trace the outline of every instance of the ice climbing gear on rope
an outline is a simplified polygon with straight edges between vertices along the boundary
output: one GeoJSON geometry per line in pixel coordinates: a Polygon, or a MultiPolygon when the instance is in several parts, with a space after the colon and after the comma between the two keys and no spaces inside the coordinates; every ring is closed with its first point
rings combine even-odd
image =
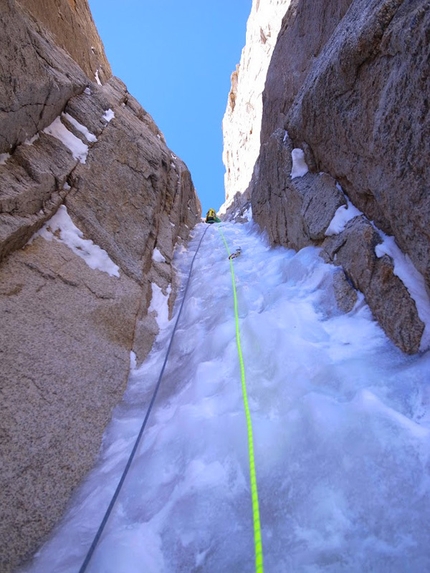
{"type": "Polygon", "coordinates": [[[241,247],[238,247],[234,253],[231,253],[228,257],[230,260],[236,258],[240,255],[242,251],[241,247]]]}
{"type": "Polygon", "coordinates": [[[255,562],[255,567],[256,573],[263,573],[264,569],[263,564],[263,554],[259,506],[257,483],[256,475],[252,424],[248,400],[246,385],[245,370],[241,345],[240,334],[236,285],[232,254],[231,254],[221,226],[218,228],[229,256],[230,267],[233,292],[235,320],[236,340],[240,366],[241,376],[241,383],[247,428],[248,444],[250,481],[252,504],[254,532],[255,562]]]}
{"type": "Polygon", "coordinates": [[[99,541],[122,487],[135,455],[157,395],[168,359],[183,307],[189,285],[194,262],[198,253],[204,237],[209,227],[206,227],[199,242],[197,249],[192,260],[183,296],[176,321],[172,333],[160,374],[156,385],[148,408],[143,422],[128,460],[114,494],[97,532],[93,540],[92,544],[87,553],[84,561],[78,573],[84,573],[86,570],[99,541]]]}

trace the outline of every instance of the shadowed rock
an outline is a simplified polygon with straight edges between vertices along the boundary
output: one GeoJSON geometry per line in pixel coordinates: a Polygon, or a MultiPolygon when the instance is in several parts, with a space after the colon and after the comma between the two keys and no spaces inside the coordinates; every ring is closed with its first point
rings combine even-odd
{"type": "Polygon", "coordinates": [[[343,232],[327,239],[323,246],[322,256],[326,261],[342,266],[356,288],[363,292],[374,315],[393,342],[406,353],[418,353],[424,326],[418,315],[416,305],[402,281],[394,273],[393,262],[388,255],[378,258],[375,253],[375,246],[381,242],[379,235],[371,224],[363,217],[356,217],[349,222],[343,232]]]}
{"type": "Polygon", "coordinates": [[[327,174],[308,173],[303,176],[291,179],[292,161],[292,142],[283,129],[277,129],[262,147],[259,158],[250,186],[254,219],[261,226],[267,230],[272,244],[280,244],[297,249],[323,241],[327,229],[338,207],[346,203],[344,196],[336,186],[335,181],[327,174]]]}

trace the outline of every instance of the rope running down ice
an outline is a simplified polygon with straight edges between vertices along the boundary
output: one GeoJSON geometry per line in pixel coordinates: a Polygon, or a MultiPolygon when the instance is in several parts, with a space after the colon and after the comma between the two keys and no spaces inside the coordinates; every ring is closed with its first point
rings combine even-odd
{"type": "Polygon", "coordinates": [[[238,306],[235,277],[233,261],[227,242],[220,226],[218,228],[227,251],[229,258],[233,292],[235,320],[236,340],[240,366],[241,376],[241,382],[247,429],[248,443],[249,461],[250,481],[252,504],[254,532],[255,562],[255,569],[256,573],[264,573],[263,558],[263,553],[259,506],[257,483],[256,475],[254,449],[253,433],[251,417],[246,386],[245,370],[241,345],[238,310],[238,306]]]}
{"type": "Polygon", "coordinates": [[[208,225],[203,233],[191,263],[188,277],[180,307],[170,340],[162,368],[143,422],[128,460],[116,489],[97,532],[87,553],[84,561],[78,573],[84,573],[87,569],[89,563],[95,550],[118,497],[131,465],[139,444],[157,395],[168,359],[181,314],[189,285],[194,262],[198,253],[204,237],[209,227],[208,225]]]}

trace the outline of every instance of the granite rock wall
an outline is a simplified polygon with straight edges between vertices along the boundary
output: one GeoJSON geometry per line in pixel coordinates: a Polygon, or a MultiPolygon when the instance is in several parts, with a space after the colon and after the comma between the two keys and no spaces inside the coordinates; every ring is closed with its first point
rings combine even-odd
{"type": "Polygon", "coordinates": [[[393,262],[389,256],[377,257],[374,247],[382,241],[383,233],[394,237],[397,244],[422,275],[430,293],[430,258],[429,129],[430,59],[429,55],[430,3],[411,0],[329,0],[321,9],[309,0],[294,0],[286,12],[269,67],[264,91],[260,152],[247,193],[251,198],[254,219],[266,230],[272,243],[298,248],[308,244],[321,245],[325,259],[342,267],[352,285],[363,292],[374,314],[390,338],[405,352],[412,353],[422,349],[423,321],[408,290],[393,270],[393,262]],[[361,221],[352,222],[334,239],[326,236],[331,217],[335,216],[339,201],[350,201],[360,212],[361,221]],[[301,150],[309,172],[300,177],[292,177],[292,150],[301,150]]]}
{"type": "MultiPolygon", "coordinates": [[[[139,364],[148,353],[158,331],[156,311],[148,311],[153,294],[161,290],[172,309],[177,285],[172,260],[176,243],[186,241],[191,228],[200,220],[200,207],[187,166],[171,152],[155,123],[118,78],[111,77],[102,85],[94,81],[93,69],[74,59],[71,47],[56,44],[53,26],[35,19],[37,3],[26,2],[26,9],[12,0],[5,1],[0,22],[0,81],[0,323],[0,572],[8,573],[31,556],[61,516],[74,489],[94,462],[113,407],[121,400],[129,374],[132,352],[139,364]]],[[[77,24],[70,15],[71,28],[77,24]]]]}

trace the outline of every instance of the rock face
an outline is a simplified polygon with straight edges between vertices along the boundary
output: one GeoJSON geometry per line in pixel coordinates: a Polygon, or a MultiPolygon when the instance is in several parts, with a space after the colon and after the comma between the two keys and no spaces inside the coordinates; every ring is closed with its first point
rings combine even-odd
{"type": "Polygon", "coordinates": [[[98,78],[102,84],[112,76],[111,68],[106,56],[103,44],[96,29],[87,0],[17,0],[20,5],[47,31],[52,35],[56,45],[64,49],[82,69],[88,77],[94,80],[98,78]]]}
{"type": "Polygon", "coordinates": [[[251,178],[254,165],[259,153],[260,141],[260,130],[262,114],[262,97],[267,71],[283,17],[291,0],[253,0],[251,11],[247,24],[246,37],[246,44],[242,52],[240,62],[233,73],[231,79],[231,88],[223,121],[224,146],[223,151],[223,161],[226,169],[225,178],[226,204],[230,203],[236,193],[243,193],[247,188],[251,178]]]}
{"type": "Polygon", "coordinates": [[[322,246],[327,259],[342,266],[355,287],[362,290],[374,314],[393,341],[405,352],[416,352],[420,347],[424,325],[409,292],[394,273],[388,255],[378,260],[368,238],[370,222],[388,235],[394,236],[398,245],[424,277],[426,288],[430,290],[430,198],[428,183],[430,177],[429,142],[430,45],[428,39],[430,20],[430,3],[410,0],[332,0],[319,7],[309,0],[293,0],[285,15],[268,70],[263,99],[260,154],[247,193],[251,198],[254,218],[268,233],[272,243],[298,248],[311,243],[322,246]],[[341,232],[335,241],[324,237],[330,220],[345,196],[362,212],[367,224],[355,222],[341,232]],[[310,172],[302,177],[291,178],[291,154],[294,149],[302,149],[310,172]],[[337,251],[340,242],[345,245],[337,251]]]}
{"type": "Polygon", "coordinates": [[[16,146],[31,138],[54,120],[64,108],[66,103],[72,96],[82,92],[88,82],[86,75],[63,50],[57,48],[53,49],[47,33],[42,30],[24,14],[14,0],[2,1],[2,16],[0,22],[1,42],[0,63],[1,77],[0,108],[0,153],[7,153],[14,150],[16,146]]]}
{"type": "MultiPolygon", "coordinates": [[[[119,79],[112,77],[102,86],[93,82],[94,69],[72,59],[73,50],[64,38],[66,51],[53,40],[55,30],[42,20],[36,21],[38,3],[25,2],[31,16],[16,2],[8,0],[2,13],[0,119],[0,317],[1,410],[0,415],[0,572],[7,573],[29,558],[63,512],[73,490],[93,464],[113,406],[120,400],[129,375],[131,350],[141,362],[150,349],[158,329],[155,311],[147,312],[153,295],[161,291],[172,308],[176,283],[171,263],[176,242],[186,240],[190,229],[200,220],[200,207],[186,165],[170,151],[156,125],[119,79]]],[[[72,9],[80,9],[80,2],[64,3],[72,9]]],[[[79,19],[71,21],[72,28],[81,24],[79,19]]]]}
{"type": "Polygon", "coordinates": [[[253,218],[268,230],[270,239],[273,244],[280,244],[297,250],[323,240],[327,229],[337,209],[346,203],[343,193],[336,187],[336,183],[328,174],[307,172],[303,177],[290,178],[293,166],[292,157],[292,143],[283,129],[277,129],[261,149],[258,164],[251,183],[251,189],[259,189],[259,193],[252,196],[253,218]]]}
{"type": "Polygon", "coordinates": [[[277,127],[284,126],[285,116],[290,109],[311,68],[320,56],[323,49],[350,6],[352,0],[331,0],[323,4],[313,4],[307,0],[293,0],[290,5],[288,11],[284,12],[281,28],[276,46],[267,72],[266,87],[263,96],[264,116],[261,129],[261,142],[266,141],[277,127]]]}

